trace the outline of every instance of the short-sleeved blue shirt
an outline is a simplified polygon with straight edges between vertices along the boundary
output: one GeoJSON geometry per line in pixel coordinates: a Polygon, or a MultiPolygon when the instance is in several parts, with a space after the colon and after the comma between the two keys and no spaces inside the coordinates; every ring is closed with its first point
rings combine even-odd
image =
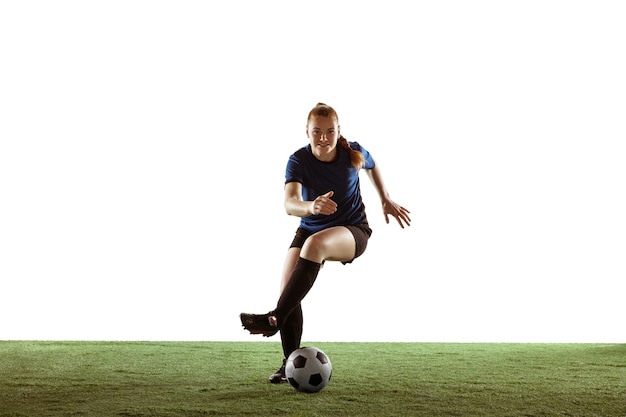
{"type": "MultiPolygon", "coordinates": [[[[334,161],[326,162],[319,160],[313,155],[310,144],[303,147],[290,156],[286,168],[285,183],[297,182],[302,184],[302,197],[304,201],[310,201],[330,191],[335,192],[331,199],[337,203],[337,211],[331,215],[313,215],[301,218],[300,225],[304,229],[315,232],[334,226],[367,223],[365,210],[360,191],[359,170],[353,167],[351,163],[349,152],[340,145],[337,146],[338,154],[334,161]]],[[[363,169],[373,169],[375,164],[369,152],[362,147],[356,142],[349,142],[350,146],[363,154],[365,161],[363,169]]]]}

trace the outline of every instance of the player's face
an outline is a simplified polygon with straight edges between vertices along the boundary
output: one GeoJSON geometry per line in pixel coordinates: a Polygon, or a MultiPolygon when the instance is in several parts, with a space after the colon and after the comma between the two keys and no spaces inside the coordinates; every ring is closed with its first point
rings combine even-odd
{"type": "Polygon", "coordinates": [[[341,129],[334,118],[319,116],[312,117],[307,126],[307,136],[309,137],[312,150],[315,157],[323,161],[330,161],[335,157],[337,144],[341,129]]]}

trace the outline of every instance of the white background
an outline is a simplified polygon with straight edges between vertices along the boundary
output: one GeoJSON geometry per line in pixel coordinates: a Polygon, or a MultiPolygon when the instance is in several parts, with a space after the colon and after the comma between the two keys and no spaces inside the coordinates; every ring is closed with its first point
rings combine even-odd
{"type": "Polygon", "coordinates": [[[626,276],[626,7],[620,1],[430,1],[426,2],[160,1],[5,1],[0,6],[0,339],[211,340],[260,340],[242,331],[237,315],[242,311],[265,313],[275,305],[284,254],[299,220],[284,214],[282,198],[285,163],[291,153],[308,142],[304,132],[308,110],[320,100],[338,109],[343,134],[368,148],[381,167],[392,198],[412,211],[413,224],[408,230],[385,224],[373,187],[362,174],[362,188],[374,234],[365,255],[349,266],[328,262],[304,303],[306,341],[626,342],[623,283],[626,276]]]}

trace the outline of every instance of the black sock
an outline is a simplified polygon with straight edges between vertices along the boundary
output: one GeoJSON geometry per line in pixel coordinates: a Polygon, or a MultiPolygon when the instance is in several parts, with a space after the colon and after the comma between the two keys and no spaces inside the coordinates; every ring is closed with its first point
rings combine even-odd
{"type": "Polygon", "coordinates": [[[281,295],[278,301],[277,306],[273,313],[276,317],[278,322],[278,328],[281,328],[291,313],[300,303],[312,287],[320,270],[321,264],[305,259],[300,257],[297,262],[294,268],[289,281],[283,290],[281,295]]]}
{"type": "Polygon", "coordinates": [[[281,329],[281,340],[284,356],[287,359],[291,353],[300,347],[301,339],[303,328],[303,318],[301,304],[298,304],[289,315],[285,321],[281,329]]]}

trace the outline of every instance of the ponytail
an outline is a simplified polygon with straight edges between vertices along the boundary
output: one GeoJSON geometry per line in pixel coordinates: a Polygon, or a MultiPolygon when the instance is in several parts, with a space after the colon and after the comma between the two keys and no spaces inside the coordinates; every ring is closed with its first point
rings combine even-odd
{"type": "Polygon", "coordinates": [[[362,167],[365,161],[362,153],[350,147],[348,142],[345,137],[341,136],[338,141],[341,146],[349,152],[350,156],[351,162],[354,168],[359,169],[362,167]]]}
{"type": "MultiPolygon", "coordinates": [[[[349,152],[350,156],[351,162],[354,168],[359,169],[363,166],[365,161],[362,153],[356,150],[351,148],[347,140],[341,135],[338,142],[343,148],[349,152]]],[[[307,119],[307,123],[315,116],[329,117],[334,119],[339,124],[338,116],[335,110],[331,107],[323,103],[318,103],[310,112],[307,119]]]]}

